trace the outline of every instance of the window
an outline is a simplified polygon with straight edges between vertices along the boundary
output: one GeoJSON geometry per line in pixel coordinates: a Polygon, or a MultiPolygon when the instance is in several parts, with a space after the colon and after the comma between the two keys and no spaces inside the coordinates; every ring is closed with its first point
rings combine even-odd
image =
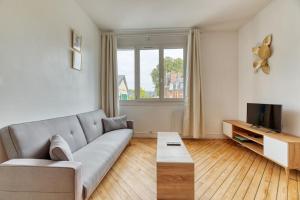
{"type": "Polygon", "coordinates": [[[151,49],[149,50],[140,50],[140,98],[143,99],[159,98],[159,50],[157,49],[151,49]]]}
{"type": "Polygon", "coordinates": [[[184,53],[183,49],[164,49],[164,98],[170,98],[174,99],[183,98],[184,94],[184,62],[183,64],[184,57],[184,53]]]}
{"type": "Polygon", "coordinates": [[[154,48],[147,48],[147,49],[135,47],[134,49],[119,49],[117,54],[118,68],[119,99],[122,101],[135,100],[182,100],[184,97],[184,91],[185,81],[184,77],[185,69],[185,63],[184,48],[170,48],[166,47],[154,48]]]}
{"type": "Polygon", "coordinates": [[[134,50],[132,49],[122,49],[117,51],[118,74],[118,84],[119,100],[134,100],[135,98],[135,63],[134,50]]]}

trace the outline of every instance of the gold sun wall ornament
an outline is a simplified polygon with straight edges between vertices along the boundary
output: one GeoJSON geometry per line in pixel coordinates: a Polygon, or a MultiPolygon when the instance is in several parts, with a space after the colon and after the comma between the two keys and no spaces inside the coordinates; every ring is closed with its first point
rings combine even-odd
{"type": "Polygon", "coordinates": [[[272,53],[271,47],[272,39],[272,35],[269,35],[265,37],[262,44],[252,49],[253,54],[257,57],[257,60],[254,61],[253,66],[255,72],[258,72],[261,67],[262,71],[266,74],[269,74],[270,72],[270,67],[268,63],[268,59],[271,57],[272,53]]]}

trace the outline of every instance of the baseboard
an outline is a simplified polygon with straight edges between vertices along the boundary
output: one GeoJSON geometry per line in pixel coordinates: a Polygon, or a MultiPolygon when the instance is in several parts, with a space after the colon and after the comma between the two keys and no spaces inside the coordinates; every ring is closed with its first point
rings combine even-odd
{"type": "MultiPolygon", "coordinates": [[[[133,137],[136,138],[157,138],[157,133],[150,133],[136,132],[133,137]]],[[[215,133],[213,134],[207,134],[202,138],[200,139],[226,139],[228,138],[224,135],[220,133],[220,134],[215,133]]],[[[189,137],[182,136],[182,138],[187,139],[191,139],[193,138],[189,137]]]]}

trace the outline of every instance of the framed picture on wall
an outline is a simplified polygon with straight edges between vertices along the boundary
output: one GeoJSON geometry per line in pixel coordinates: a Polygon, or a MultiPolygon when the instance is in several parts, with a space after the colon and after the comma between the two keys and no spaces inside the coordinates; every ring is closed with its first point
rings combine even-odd
{"type": "Polygon", "coordinates": [[[82,57],[80,52],[74,51],[72,51],[72,67],[77,70],[81,70],[82,61],[82,57]]]}
{"type": "Polygon", "coordinates": [[[72,34],[72,47],[73,49],[78,51],[81,52],[82,38],[82,36],[75,31],[73,29],[72,34]]]}

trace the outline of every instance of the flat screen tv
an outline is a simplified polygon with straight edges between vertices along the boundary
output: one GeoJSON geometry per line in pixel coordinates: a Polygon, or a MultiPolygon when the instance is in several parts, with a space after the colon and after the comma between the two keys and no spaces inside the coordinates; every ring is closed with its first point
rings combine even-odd
{"type": "Polygon", "coordinates": [[[247,106],[247,123],[251,124],[254,126],[259,127],[263,127],[277,132],[281,132],[282,109],[282,105],[266,104],[248,103],[247,106]]]}

